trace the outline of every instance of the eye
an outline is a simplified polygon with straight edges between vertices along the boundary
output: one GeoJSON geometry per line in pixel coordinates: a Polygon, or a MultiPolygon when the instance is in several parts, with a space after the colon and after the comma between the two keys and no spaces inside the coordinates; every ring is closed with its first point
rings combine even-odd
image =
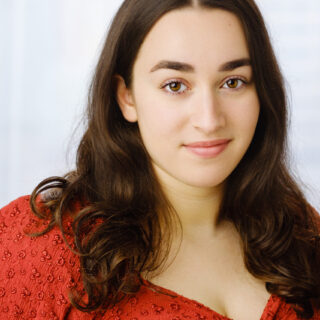
{"type": "Polygon", "coordinates": [[[162,86],[161,88],[167,88],[164,90],[171,94],[180,94],[184,92],[187,88],[188,87],[181,82],[181,81],[180,81],[175,80],[171,81],[162,86]]]}
{"type": "Polygon", "coordinates": [[[228,89],[239,89],[247,83],[245,80],[238,78],[232,78],[230,79],[229,79],[224,83],[222,87],[228,89]]]}

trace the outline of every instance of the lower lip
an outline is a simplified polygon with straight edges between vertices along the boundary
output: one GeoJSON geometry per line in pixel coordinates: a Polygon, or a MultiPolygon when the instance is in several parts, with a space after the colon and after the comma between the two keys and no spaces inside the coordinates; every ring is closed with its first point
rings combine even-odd
{"type": "Polygon", "coordinates": [[[212,158],[217,156],[224,151],[227,147],[229,143],[230,142],[226,142],[226,143],[210,147],[195,147],[185,146],[186,148],[187,149],[194,154],[203,158],[212,158]]]}

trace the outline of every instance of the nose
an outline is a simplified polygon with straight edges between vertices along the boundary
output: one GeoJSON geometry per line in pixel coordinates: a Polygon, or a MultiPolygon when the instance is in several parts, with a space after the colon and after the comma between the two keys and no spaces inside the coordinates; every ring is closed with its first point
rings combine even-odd
{"type": "Polygon", "coordinates": [[[199,94],[193,106],[193,110],[191,119],[193,126],[207,135],[216,131],[226,125],[226,119],[219,98],[212,88],[208,88],[202,90],[199,94]]]}

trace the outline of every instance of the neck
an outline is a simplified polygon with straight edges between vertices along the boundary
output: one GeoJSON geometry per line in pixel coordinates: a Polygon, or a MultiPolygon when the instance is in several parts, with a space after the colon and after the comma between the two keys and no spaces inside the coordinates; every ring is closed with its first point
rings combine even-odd
{"type": "Polygon", "coordinates": [[[159,172],[160,168],[156,168],[156,171],[164,192],[166,196],[175,210],[181,222],[183,231],[183,237],[186,238],[199,239],[212,238],[218,230],[218,219],[219,209],[223,193],[223,184],[212,187],[198,187],[187,185],[164,172],[159,172]]]}

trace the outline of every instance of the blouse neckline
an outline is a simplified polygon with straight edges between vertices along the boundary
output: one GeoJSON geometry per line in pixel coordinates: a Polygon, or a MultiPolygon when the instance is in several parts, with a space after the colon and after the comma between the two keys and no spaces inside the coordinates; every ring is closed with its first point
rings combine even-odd
{"type": "MultiPolygon", "coordinates": [[[[233,320],[219,313],[213,309],[196,300],[186,297],[174,291],[161,286],[155,284],[150,281],[143,278],[141,278],[142,281],[145,286],[150,288],[178,298],[200,306],[208,312],[222,320],[233,320]]],[[[271,309],[274,302],[277,298],[277,296],[273,294],[270,294],[269,298],[259,319],[263,320],[267,319],[268,311],[269,310],[271,309]]]]}

